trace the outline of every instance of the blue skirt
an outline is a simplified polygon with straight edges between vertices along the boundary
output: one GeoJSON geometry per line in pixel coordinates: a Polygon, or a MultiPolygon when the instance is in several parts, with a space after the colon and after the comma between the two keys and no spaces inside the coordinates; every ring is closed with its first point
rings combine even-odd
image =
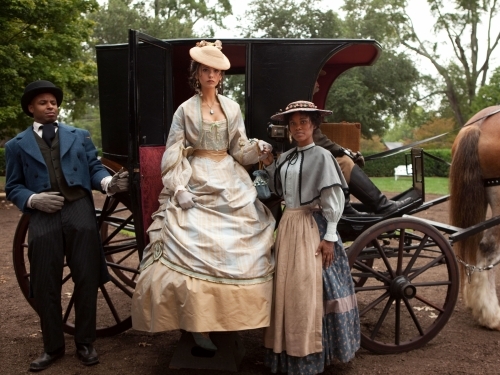
{"type": "MultiPolygon", "coordinates": [[[[347,257],[339,235],[339,241],[334,245],[335,258],[331,266],[323,270],[322,276],[323,282],[323,301],[325,312],[322,322],[322,352],[310,354],[303,357],[296,357],[287,355],[286,351],[279,353],[274,353],[272,349],[266,349],[264,363],[273,373],[282,372],[305,375],[320,373],[324,371],[324,366],[332,363],[335,359],[345,363],[351,360],[360,346],[360,325],[357,304],[348,311],[342,312],[329,312],[328,306],[335,306],[335,301],[348,299],[350,297],[355,299],[354,285],[352,279],[347,257]]],[[[320,238],[323,239],[328,224],[320,212],[314,212],[313,215],[318,225],[320,238]]]]}

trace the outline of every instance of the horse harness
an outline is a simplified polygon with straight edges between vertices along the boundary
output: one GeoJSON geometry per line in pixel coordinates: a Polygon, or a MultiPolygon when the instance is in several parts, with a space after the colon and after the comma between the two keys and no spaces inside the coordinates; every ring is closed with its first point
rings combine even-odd
{"type": "MultiPolygon", "coordinates": [[[[494,177],[496,178],[483,179],[484,187],[500,186],[500,177],[494,177]]],[[[500,113],[500,108],[497,109],[485,115],[478,119],[464,125],[462,126],[464,127],[469,126],[475,123],[480,121],[482,122],[486,119],[498,113],[500,113]]]]}

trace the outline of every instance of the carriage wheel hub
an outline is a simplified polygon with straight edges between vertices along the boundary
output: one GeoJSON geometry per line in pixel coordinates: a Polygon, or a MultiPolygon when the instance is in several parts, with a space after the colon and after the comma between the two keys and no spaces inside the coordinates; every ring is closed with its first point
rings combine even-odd
{"type": "Polygon", "coordinates": [[[390,286],[390,292],[392,297],[397,298],[403,298],[412,299],[416,294],[416,287],[412,285],[410,281],[404,276],[397,276],[392,282],[390,286]]]}

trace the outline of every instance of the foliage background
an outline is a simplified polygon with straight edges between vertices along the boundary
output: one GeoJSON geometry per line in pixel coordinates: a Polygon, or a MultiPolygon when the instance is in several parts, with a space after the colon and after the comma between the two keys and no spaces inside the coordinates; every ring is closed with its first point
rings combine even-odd
{"type": "MultiPolygon", "coordinates": [[[[326,106],[334,111],[331,122],[349,121],[362,123],[361,151],[366,155],[385,149],[384,142],[398,142],[406,144],[442,133],[449,134],[424,147],[431,149],[449,149],[458,129],[470,115],[485,107],[500,103],[500,70],[497,52],[500,36],[495,25],[500,24],[498,0],[419,0],[420,5],[429,7],[432,17],[424,20],[412,18],[408,11],[410,2],[406,0],[346,0],[334,5],[322,0],[246,0],[246,9],[232,33],[241,37],[276,38],[369,38],[377,40],[383,47],[383,53],[375,66],[350,69],[339,77],[330,90],[326,106]],[[426,39],[418,35],[414,22],[427,22],[436,39],[426,39]],[[434,73],[419,69],[418,59],[428,60],[434,68],[434,73]],[[444,43],[452,47],[452,53],[443,53],[444,43]]],[[[1,0],[0,8],[0,145],[31,123],[20,110],[19,99],[26,84],[37,79],[49,79],[64,89],[65,97],[61,120],[89,130],[97,147],[101,144],[95,52],[94,47],[99,43],[126,43],[130,27],[160,38],[212,38],[217,31],[226,26],[226,19],[241,2],[226,0],[98,0],[1,0]]],[[[244,74],[226,77],[226,93],[240,103],[244,103],[244,74]]],[[[368,175],[375,176],[383,172],[392,175],[392,162],[386,161],[376,167],[367,166],[368,175]]],[[[433,175],[447,174],[442,168],[428,166],[425,171],[433,175]]],[[[3,167],[0,147],[0,174],[3,167]]]]}

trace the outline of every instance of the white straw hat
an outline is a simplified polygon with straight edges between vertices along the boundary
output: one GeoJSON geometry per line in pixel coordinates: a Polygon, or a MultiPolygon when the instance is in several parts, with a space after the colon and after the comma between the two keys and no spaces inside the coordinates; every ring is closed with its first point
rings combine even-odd
{"type": "Polygon", "coordinates": [[[284,115],[295,112],[319,112],[321,116],[326,116],[332,114],[332,111],[319,109],[317,107],[314,103],[307,101],[299,100],[301,101],[296,101],[288,104],[284,111],[281,111],[272,116],[271,115],[271,120],[284,121],[284,115]]]}
{"type": "Polygon", "coordinates": [[[221,52],[222,44],[220,40],[217,40],[213,43],[202,40],[201,42],[197,42],[195,47],[191,48],[189,52],[192,59],[200,63],[213,68],[221,70],[228,70],[230,67],[230,63],[226,56],[221,52]]]}

